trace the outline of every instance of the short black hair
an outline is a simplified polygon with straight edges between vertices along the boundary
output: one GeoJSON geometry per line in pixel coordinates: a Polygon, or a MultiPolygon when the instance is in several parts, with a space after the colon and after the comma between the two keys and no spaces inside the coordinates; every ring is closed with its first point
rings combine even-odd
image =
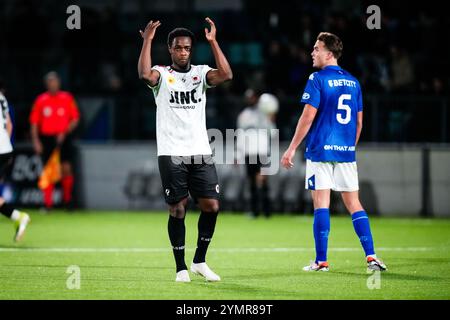
{"type": "Polygon", "coordinates": [[[340,38],[334,34],[327,32],[320,32],[317,38],[318,41],[322,41],[327,49],[332,52],[333,56],[337,59],[338,59],[342,56],[343,48],[343,44],[340,38]]]}
{"type": "Polygon", "coordinates": [[[192,47],[195,43],[195,37],[194,33],[189,30],[185,28],[177,28],[173,30],[168,34],[168,38],[167,43],[169,47],[171,47],[174,39],[177,37],[190,37],[192,43],[192,47]]]}

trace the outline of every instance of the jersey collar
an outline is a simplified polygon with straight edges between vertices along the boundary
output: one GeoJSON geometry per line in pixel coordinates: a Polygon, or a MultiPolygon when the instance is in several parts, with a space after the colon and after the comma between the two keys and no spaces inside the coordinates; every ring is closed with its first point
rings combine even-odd
{"type": "Polygon", "coordinates": [[[331,66],[326,66],[326,67],[322,69],[326,70],[325,69],[337,70],[341,70],[343,69],[339,66],[329,65],[331,66]]]}
{"type": "Polygon", "coordinates": [[[181,73],[189,73],[187,72],[191,71],[192,67],[192,65],[190,65],[189,68],[190,69],[184,70],[177,69],[172,66],[170,66],[170,69],[176,72],[181,73]]]}

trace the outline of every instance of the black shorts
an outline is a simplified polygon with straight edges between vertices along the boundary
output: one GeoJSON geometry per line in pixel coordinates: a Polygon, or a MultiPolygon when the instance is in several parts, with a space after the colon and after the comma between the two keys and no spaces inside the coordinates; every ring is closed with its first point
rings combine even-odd
{"type": "Polygon", "coordinates": [[[219,199],[219,189],[218,178],[215,166],[211,156],[173,157],[175,156],[159,156],[158,159],[159,170],[166,203],[171,204],[177,203],[190,195],[197,201],[198,198],[219,199]]]}
{"type": "Polygon", "coordinates": [[[6,176],[11,165],[13,161],[13,154],[11,151],[10,153],[0,154],[0,180],[3,180],[6,176]]]}
{"type": "MultiPolygon", "coordinates": [[[[42,160],[44,165],[50,157],[52,152],[56,148],[57,144],[56,137],[58,136],[54,135],[50,136],[40,135],[40,139],[43,145],[43,149],[42,160]]],[[[71,135],[67,135],[61,147],[61,162],[72,162],[73,160],[74,153],[73,140],[71,135]]]]}

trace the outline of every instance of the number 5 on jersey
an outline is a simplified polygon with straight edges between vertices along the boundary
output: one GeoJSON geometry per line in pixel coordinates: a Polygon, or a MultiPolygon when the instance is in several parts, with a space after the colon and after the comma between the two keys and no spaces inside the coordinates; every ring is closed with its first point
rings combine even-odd
{"type": "Polygon", "coordinates": [[[340,110],[345,110],[345,114],[344,118],[342,113],[338,113],[336,114],[336,118],[339,123],[344,124],[344,125],[349,123],[351,119],[351,107],[348,105],[344,104],[344,100],[351,100],[351,95],[349,94],[343,94],[339,97],[338,102],[338,107],[336,107],[340,110]]]}

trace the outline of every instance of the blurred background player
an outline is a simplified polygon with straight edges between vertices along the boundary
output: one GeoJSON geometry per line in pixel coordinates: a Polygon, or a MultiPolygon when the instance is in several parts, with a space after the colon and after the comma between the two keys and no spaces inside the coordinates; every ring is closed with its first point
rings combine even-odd
{"type": "Polygon", "coordinates": [[[359,187],[356,160],[355,149],[361,134],[363,119],[363,108],[361,88],[358,80],[339,66],[337,61],[341,56],[343,49],[342,41],[334,34],[323,32],[318,35],[312,52],[313,66],[321,70],[310,75],[300,102],[306,104],[300,118],[293,138],[281,161],[284,168],[292,168],[294,156],[297,148],[307,135],[305,157],[307,161],[306,167],[305,188],[311,190],[314,208],[314,223],[313,228],[316,250],[316,260],[302,270],[309,271],[329,271],[329,266],[327,260],[328,237],[330,229],[330,189],[340,192],[345,206],[351,215],[354,227],[363,247],[369,269],[382,271],[387,269],[383,262],[376,257],[368,216],[359,200],[359,187]]]}
{"type": "MultiPolygon", "coordinates": [[[[72,195],[74,183],[74,178],[72,164],[74,154],[73,145],[73,138],[72,134],[78,125],[80,116],[77,104],[73,96],[68,92],[60,90],[61,84],[59,76],[56,72],[52,71],[45,75],[44,80],[47,91],[39,95],[34,102],[29,119],[31,126],[31,135],[34,151],[41,156],[44,166],[52,152],[56,147],[60,147],[61,155],[61,160],[62,178],[61,182],[63,193],[63,205],[70,209],[73,204],[72,199],[72,195]]],[[[45,210],[50,210],[53,206],[53,195],[54,185],[52,184],[43,190],[45,210]]]]}
{"type": "Polygon", "coordinates": [[[269,158],[270,150],[271,129],[275,129],[275,116],[278,109],[278,99],[271,94],[265,93],[260,96],[252,89],[246,89],[245,96],[246,106],[238,116],[237,123],[238,132],[237,139],[237,158],[245,157],[245,162],[250,188],[251,212],[250,217],[258,217],[262,210],[267,218],[271,215],[271,208],[269,196],[269,192],[268,177],[261,174],[261,168],[262,164],[266,164],[269,158]]]}
{"type": "Polygon", "coordinates": [[[185,252],[185,217],[189,192],[199,205],[201,212],[198,222],[198,234],[197,247],[190,270],[195,274],[199,274],[209,281],[220,281],[220,277],[209,268],[205,261],[206,253],[214,232],[219,209],[219,185],[215,166],[212,160],[212,153],[206,129],[206,89],[213,87],[232,79],[232,71],[216,39],[216,27],[211,19],[205,18],[211,29],[205,28],[205,35],[211,47],[218,69],[214,69],[206,65],[191,65],[191,55],[195,40],[194,34],[185,28],[178,28],[169,33],[167,43],[172,62],[171,66],[151,66],[151,47],[156,30],[162,23],[150,21],[142,33],[143,43],[138,65],[139,78],[145,82],[153,91],[157,108],[157,138],[158,164],[165,196],[165,200],[169,207],[168,231],[176,264],[176,282],[190,282],[184,258],[185,252]],[[182,158],[190,161],[175,161],[182,158]]]}
{"type": "Polygon", "coordinates": [[[15,241],[20,241],[23,237],[27,226],[30,221],[30,218],[28,214],[17,210],[6,202],[2,195],[3,188],[2,184],[7,172],[8,168],[11,164],[13,159],[13,148],[11,142],[11,137],[13,128],[9,112],[8,103],[4,95],[5,88],[2,80],[0,78],[0,106],[1,110],[0,119],[0,213],[14,221],[16,230],[14,238],[15,241]]]}

